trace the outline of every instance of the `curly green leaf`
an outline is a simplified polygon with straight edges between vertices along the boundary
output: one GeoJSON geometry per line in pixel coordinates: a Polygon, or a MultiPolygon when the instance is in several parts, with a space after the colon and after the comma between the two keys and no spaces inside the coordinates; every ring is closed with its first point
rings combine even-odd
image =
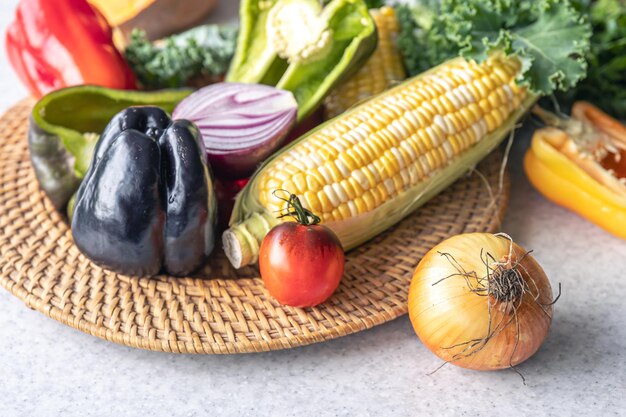
{"type": "Polygon", "coordinates": [[[432,66],[458,55],[480,62],[496,51],[517,57],[523,65],[519,81],[535,93],[545,95],[560,90],[569,90],[585,77],[587,66],[585,56],[590,46],[591,27],[583,15],[574,8],[568,0],[444,0],[436,11],[432,23],[428,29],[407,17],[407,12],[398,11],[401,16],[401,25],[409,23],[411,33],[407,33],[404,26],[399,42],[416,44],[409,50],[410,61],[405,61],[413,73],[411,66],[432,66]],[[420,51],[428,59],[417,60],[411,51],[420,51]],[[427,51],[433,48],[437,53],[427,51]]]}

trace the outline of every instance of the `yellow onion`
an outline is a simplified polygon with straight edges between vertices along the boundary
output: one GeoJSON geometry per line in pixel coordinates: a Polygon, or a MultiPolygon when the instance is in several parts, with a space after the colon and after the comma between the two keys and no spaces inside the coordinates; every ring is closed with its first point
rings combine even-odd
{"type": "Polygon", "coordinates": [[[538,350],[547,335],[551,323],[553,310],[552,290],[548,278],[538,263],[523,249],[504,234],[473,233],[454,236],[446,240],[429,251],[419,264],[414,274],[409,291],[409,313],[413,328],[423,343],[434,353],[448,363],[476,370],[491,370],[512,367],[526,360],[538,350]]]}

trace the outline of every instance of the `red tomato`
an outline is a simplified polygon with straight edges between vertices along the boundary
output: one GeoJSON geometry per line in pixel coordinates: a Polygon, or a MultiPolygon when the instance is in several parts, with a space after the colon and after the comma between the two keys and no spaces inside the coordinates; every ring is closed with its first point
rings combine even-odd
{"type": "Polygon", "coordinates": [[[344,253],[340,242],[336,235],[329,229],[321,225],[305,225],[294,222],[281,223],[272,229],[263,240],[259,255],[259,262],[261,275],[268,290],[273,297],[282,304],[297,307],[306,307],[318,305],[328,299],[334,292],[340,283],[344,269],[344,253]]]}

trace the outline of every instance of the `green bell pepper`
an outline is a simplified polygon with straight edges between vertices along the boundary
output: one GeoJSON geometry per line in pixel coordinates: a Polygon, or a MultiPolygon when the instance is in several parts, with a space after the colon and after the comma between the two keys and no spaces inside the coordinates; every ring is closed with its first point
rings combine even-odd
{"type": "Polygon", "coordinates": [[[101,132],[114,115],[128,107],[138,105],[155,105],[171,113],[177,103],[191,93],[191,89],[165,90],[150,92],[117,90],[88,85],[83,85],[55,91],[43,97],[34,107],[30,117],[28,140],[32,165],[41,187],[57,209],[62,210],[76,191],[90,164],[94,147],[101,132]]]}
{"type": "Polygon", "coordinates": [[[229,82],[262,83],[272,85],[292,92],[298,103],[298,121],[304,119],[316,109],[331,89],[357,71],[373,52],[378,42],[375,25],[363,0],[332,0],[323,9],[319,0],[242,0],[240,8],[241,26],[235,54],[226,78],[229,82]]]}

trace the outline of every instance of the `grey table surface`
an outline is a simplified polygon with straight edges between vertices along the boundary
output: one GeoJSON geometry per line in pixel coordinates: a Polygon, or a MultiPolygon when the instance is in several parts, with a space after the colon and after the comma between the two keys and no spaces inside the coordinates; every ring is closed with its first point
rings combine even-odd
{"type": "MultiPolygon", "coordinates": [[[[512,177],[510,208],[502,228],[525,248],[532,249],[554,284],[563,283],[563,295],[557,305],[551,331],[539,353],[518,368],[526,376],[527,385],[512,371],[478,372],[447,366],[432,375],[427,375],[441,363],[423,346],[413,332],[407,316],[370,330],[325,343],[284,351],[234,356],[199,356],[158,353],[124,347],[79,332],[32,310],[0,288],[0,417],[97,416],[414,416],[420,415],[451,416],[505,415],[512,416],[626,416],[626,302],[626,244],[573,214],[546,201],[530,186],[521,169],[522,154],[528,146],[528,134],[517,137],[511,156],[510,172],[512,177]]],[[[2,48],[0,59],[0,112],[27,94],[11,71],[2,48]]],[[[3,0],[0,4],[0,30],[3,34],[13,15],[17,0],[3,0]]],[[[215,20],[234,16],[236,2],[223,0],[215,20]]]]}

